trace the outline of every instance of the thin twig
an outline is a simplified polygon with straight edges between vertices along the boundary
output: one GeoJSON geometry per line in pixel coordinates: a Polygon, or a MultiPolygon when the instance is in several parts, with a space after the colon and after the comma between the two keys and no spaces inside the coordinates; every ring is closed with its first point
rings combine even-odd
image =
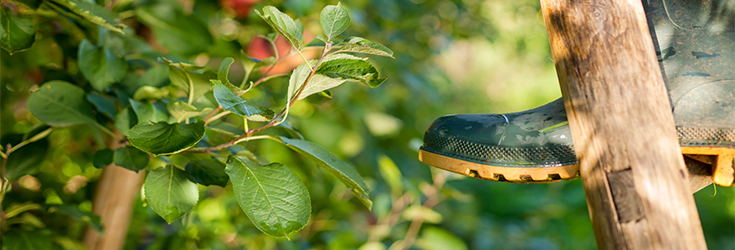
{"type": "MultiPolygon", "coordinates": [[[[2,207],[2,202],[4,199],[5,194],[7,190],[6,189],[7,184],[6,181],[6,177],[5,179],[7,161],[10,155],[11,151],[9,150],[7,152],[7,156],[2,159],[2,163],[0,165],[0,233],[4,227],[5,223],[5,214],[2,207]]],[[[6,147],[6,149],[7,149],[11,149],[12,147],[10,143],[8,143],[6,147]]],[[[0,243],[2,243],[1,239],[0,243]]]]}
{"type": "Polygon", "coordinates": [[[218,119],[228,114],[233,113],[230,111],[225,111],[223,112],[218,114],[212,117],[208,120],[206,119],[204,120],[205,124],[211,123],[210,122],[218,119]]]}
{"type": "MultiPolygon", "coordinates": [[[[421,227],[425,218],[419,213],[413,219],[411,223],[404,239],[401,243],[401,246],[397,249],[407,249],[412,246],[421,227]]],[[[439,200],[439,192],[441,188],[445,182],[446,175],[442,172],[438,172],[434,178],[434,183],[432,187],[433,194],[424,202],[423,207],[427,209],[431,209],[438,204],[439,200]]]]}
{"type": "Polygon", "coordinates": [[[264,82],[271,78],[269,78],[270,74],[277,64],[281,62],[283,59],[288,57],[294,53],[292,48],[290,52],[285,55],[281,57],[277,57],[273,64],[271,64],[266,72],[255,82],[252,84],[251,88],[256,86],[263,82],[264,82]]]}
{"type": "Polygon", "coordinates": [[[220,106],[219,106],[211,112],[206,116],[205,117],[203,120],[207,123],[209,123],[205,121],[207,121],[213,116],[221,110],[224,109],[220,106]]]}
{"type": "Polygon", "coordinates": [[[52,132],[53,128],[53,127],[45,130],[37,134],[31,138],[24,141],[18,144],[11,148],[7,149],[7,155],[8,155],[14,151],[28,144],[39,140],[45,137],[52,132]]]}

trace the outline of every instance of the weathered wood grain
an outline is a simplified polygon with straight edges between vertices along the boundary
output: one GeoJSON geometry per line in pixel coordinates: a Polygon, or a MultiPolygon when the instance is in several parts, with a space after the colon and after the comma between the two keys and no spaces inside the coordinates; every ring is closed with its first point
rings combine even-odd
{"type": "Polygon", "coordinates": [[[641,2],[633,0],[541,0],[543,14],[572,132],[597,243],[600,249],[707,249],[687,178],[688,174],[679,147],[670,106],[641,2]],[[640,215],[626,210],[621,222],[616,208],[628,208],[637,201],[640,215]],[[631,174],[614,174],[627,170],[631,174]]]}

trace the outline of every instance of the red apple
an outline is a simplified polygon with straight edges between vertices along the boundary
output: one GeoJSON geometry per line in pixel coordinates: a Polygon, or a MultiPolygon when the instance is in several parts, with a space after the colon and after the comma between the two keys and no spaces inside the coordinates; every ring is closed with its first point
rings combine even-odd
{"type": "Polygon", "coordinates": [[[261,0],[220,0],[220,3],[223,8],[230,9],[236,13],[236,18],[246,18],[250,14],[252,6],[261,0]]]}
{"type": "MultiPolygon", "coordinates": [[[[287,56],[278,62],[270,73],[272,75],[288,73],[299,65],[303,63],[303,60],[297,52],[290,55],[286,56],[291,49],[291,46],[286,39],[279,35],[278,36],[275,41],[275,42],[279,57],[287,56]]],[[[249,56],[261,60],[275,55],[273,47],[267,40],[261,37],[254,37],[249,44],[246,51],[249,56]]],[[[303,52],[305,58],[310,60],[317,58],[320,52],[318,49],[310,49],[303,52]]],[[[307,31],[304,34],[304,41],[307,43],[314,39],[314,35],[307,31]]],[[[262,72],[266,72],[270,68],[265,68],[262,72]]]]}

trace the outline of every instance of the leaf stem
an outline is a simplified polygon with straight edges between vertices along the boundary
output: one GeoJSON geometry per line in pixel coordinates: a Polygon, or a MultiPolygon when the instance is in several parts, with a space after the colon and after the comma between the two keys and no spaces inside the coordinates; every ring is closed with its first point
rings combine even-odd
{"type": "Polygon", "coordinates": [[[114,138],[120,138],[120,137],[102,125],[98,123],[94,123],[100,130],[113,137],[114,138]]]}
{"type": "Polygon", "coordinates": [[[257,140],[262,139],[270,139],[276,141],[281,142],[281,141],[273,136],[269,135],[260,135],[258,136],[252,136],[244,138],[239,141],[235,142],[235,144],[245,141],[257,140]]]}
{"type": "Polygon", "coordinates": [[[188,70],[182,70],[184,73],[187,79],[189,86],[189,91],[188,102],[187,104],[191,105],[193,102],[194,89],[193,82],[190,76],[187,71],[188,70]]]}
{"type": "MultiPolygon", "coordinates": [[[[313,71],[315,70],[310,64],[303,54],[300,50],[296,49],[296,50],[301,57],[309,68],[313,71]]],[[[324,49],[327,50],[329,49],[324,49]]],[[[295,47],[294,48],[295,50],[295,47]]]]}
{"type": "MultiPolygon", "coordinates": [[[[7,151],[7,155],[8,155],[18,149],[28,144],[39,140],[45,137],[52,132],[53,128],[49,128],[37,134],[31,138],[24,141],[18,144],[11,148],[6,149],[7,151]]],[[[6,158],[8,157],[3,157],[6,158]]]]}
{"type": "MultiPolygon", "coordinates": [[[[261,83],[277,77],[285,76],[288,74],[277,74],[279,75],[265,76],[260,78],[260,79],[253,83],[253,87],[254,87],[261,83]]],[[[273,68],[272,66],[271,68],[273,68]]]]}

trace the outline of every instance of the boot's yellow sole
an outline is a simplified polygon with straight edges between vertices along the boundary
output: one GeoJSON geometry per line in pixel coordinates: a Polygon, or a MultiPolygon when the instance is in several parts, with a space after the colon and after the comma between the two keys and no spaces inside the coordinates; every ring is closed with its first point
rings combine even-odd
{"type": "Polygon", "coordinates": [[[562,166],[540,167],[529,168],[517,167],[503,167],[481,164],[458,159],[429,152],[422,149],[419,152],[419,160],[424,163],[439,168],[476,178],[495,181],[518,183],[543,183],[556,182],[562,180],[568,180],[578,178],[579,174],[578,170],[579,168],[578,164],[562,166]]]}
{"type": "MultiPolygon", "coordinates": [[[[496,181],[516,183],[547,183],[574,179],[579,177],[579,164],[561,166],[539,167],[530,168],[516,167],[504,167],[487,165],[463,160],[433,153],[420,149],[419,156],[420,161],[432,166],[453,172],[481,179],[496,181]]],[[[735,158],[735,149],[731,148],[713,147],[681,147],[682,153],[694,159],[713,165],[713,182],[718,185],[727,187],[732,186],[735,179],[735,170],[733,167],[733,161],[735,158]]]]}
{"type": "Polygon", "coordinates": [[[735,158],[735,149],[731,148],[715,147],[682,147],[681,149],[683,154],[687,155],[694,159],[713,165],[713,182],[718,185],[727,187],[732,186],[735,179],[735,170],[733,167],[733,161],[735,158]],[[707,156],[713,156],[711,157],[705,157],[707,156]]]}

